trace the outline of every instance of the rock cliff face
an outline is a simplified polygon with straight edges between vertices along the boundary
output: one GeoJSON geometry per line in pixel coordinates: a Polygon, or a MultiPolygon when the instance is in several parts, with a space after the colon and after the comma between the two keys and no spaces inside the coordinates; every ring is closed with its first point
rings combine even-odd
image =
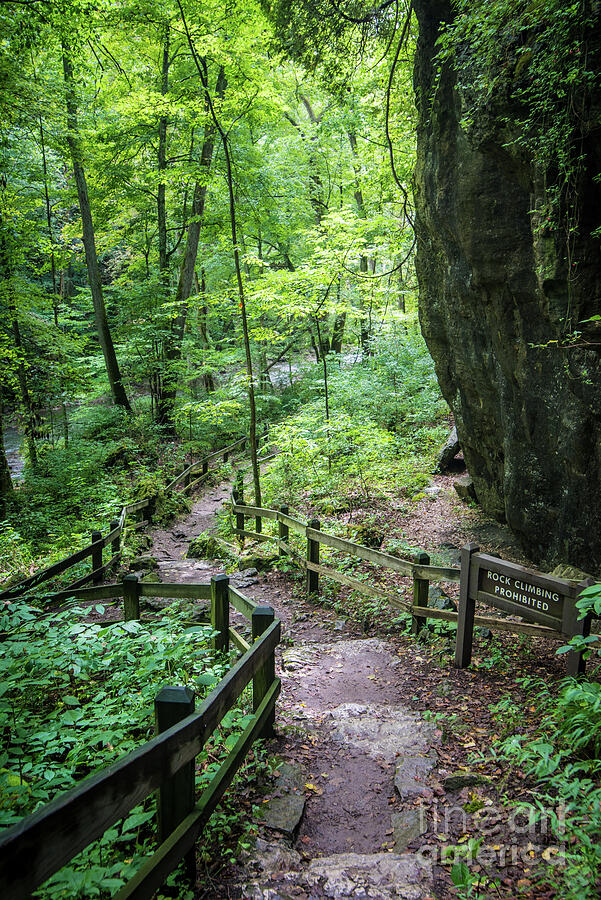
{"type": "Polygon", "coordinates": [[[452,17],[451,4],[445,0],[416,0],[415,7],[421,28],[414,78],[419,112],[418,157],[415,188],[421,323],[444,395],[455,415],[459,436],[480,504],[499,519],[505,518],[531,556],[542,564],[565,561],[595,572],[601,564],[601,330],[595,322],[580,327],[583,334],[570,349],[553,344],[581,321],[601,313],[601,243],[590,232],[601,224],[601,187],[592,177],[601,171],[601,98],[588,109],[589,123],[583,144],[586,162],[578,190],[579,230],[569,258],[573,275],[568,284],[565,240],[558,234],[545,232],[534,210],[541,208],[544,190],[526,153],[507,150],[507,98],[493,98],[468,128],[460,122],[467,98],[450,68],[444,68],[435,92],[432,60],[439,23],[452,17]]]}

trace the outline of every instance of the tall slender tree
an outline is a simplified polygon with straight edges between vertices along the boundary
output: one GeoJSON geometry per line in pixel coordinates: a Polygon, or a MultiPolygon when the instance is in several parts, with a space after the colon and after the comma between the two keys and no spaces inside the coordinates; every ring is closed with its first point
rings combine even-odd
{"type": "Polygon", "coordinates": [[[77,192],[82,224],[82,235],[85,253],[89,285],[92,297],[96,328],[104,359],[113,401],[117,405],[131,412],[130,405],[123,382],[107,318],[97,254],[94,224],[92,216],[78,128],[78,108],[71,54],[67,43],[62,41],[62,54],[67,116],[67,144],[70,152],[77,192]]]}
{"type": "MultiPolygon", "coordinates": [[[[190,221],[187,229],[185,246],[180,268],[175,300],[177,313],[168,336],[164,353],[164,371],[157,406],[157,421],[165,428],[171,431],[175,431],[174,410],[177,388],[177,376],[176,367],[181,357],[182,347],[188,312],[188,301],[192,293],[195,277],[195,269],[209,181],[208,177],[213,158],[216,129],[211,117],[205,124],[203,140],[199,163],[199,170],[194,191],[190,221]]],[[[208,81],[208,70],[206,60],[202,59],[199,63],[204,75],[203,86],[205,109],[210,113],[211,103],[208,81]]],[[[227,85],[224,68],[220,65],[215,86],[215,95],[219,100],[223,99],[227,85]]]]}

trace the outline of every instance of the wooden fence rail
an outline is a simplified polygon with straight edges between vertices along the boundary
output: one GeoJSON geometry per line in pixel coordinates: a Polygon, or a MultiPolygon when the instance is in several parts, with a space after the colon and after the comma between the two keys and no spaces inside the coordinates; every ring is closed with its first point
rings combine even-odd
{"type": "MultiPolygon", "coordinates": [[[[230,586],[227,576],[215,576],[210,584],[176,585],[140,583],[133,575],[128,589],[126,584],[74,591],[76,599],[101,599],[111,591],[119,596],[155,596],[211,598],[211,619],[213,626],[229,621],[225,609],[231,600],[251,621],[254,643],[250,643],[231,628],[221,635],[221,647],[228,650],[230,636],[237,645],[239,638],[245,652],[198,709],[118,761],[83,781],[0,835],[0,896],[18,900],[26,898],[53,874],[156,790],[172,791],[175,776],[198,755],[206,741],[249,683],[253,681],[253,718],[197,803],[180,798],[176,805],[180,814],[172,823],[171,832],[133,878],[117,895],[118,899],[135,898],[149,900],[168,874],[191,849],[198,835],[238,770],[248,749],[256,738],[270,736],[280,684],[276,677],[274,653],[281,637],[281,626],[270,607],[261,607],[230,586]]],[[[164,806],[164,799],[159,800],[159,810],[164,806]]]]}
{"type": "MultiPolygon", "coordinates": [[[[90,581],[98,583],[106,573],[118,563],[121,557],[121,547],[127,531],[132,532],[145,527],[152,523],[153,511],[153,499],[142,499],[123,506],[119,518],[111,522],[108,533],[103,536],[100,532],[93,532],[91,542],[80,550],[29,577],[18,584],[0,592],[0,599],[12,599],[37,589],[40,585],[91,557],[91,569],[87,574],[69,584],[65,590],[76,590],[90,581]],[[103,550],[111,544],[111,558],[103,563],[103,550]],[[140,515],[138,521],[126,526],[127,517],[136,514],[140,515]]],[[[189,492],[209,475],[209,463],[221,456],[225,462],[231,453],[238,449],[244,449],[248,439],[244,437],[224,448],[211,453],[187,466],[181,473],[168,484],[167,489],[172,490],[181,485],[183,493],[189,492]],[[199,478],[192,477],[201,472],[199,478]]],[[[268,433],[267,429],[259,438],[264,439],[268,433]]]]}
{"type": "MultiPolygon", "coordinates": [[[[458,623],[458,611],[432,608],[428,605],[429,583],[460,583],[461,568],[431,565],[427,554],[420,550],[412,560],[406,560],[327,533],[321,530],[317,521],[304,522],[290,515],[287,506],[276,509],[252,506],[241,503],[241,492],[239,488],[232,493],[231,510],[236,519],[236,527],[232,530],[243,541],[245,537],[257,540],[276,542],[280,555],[288,555],[307,572],[307,592],[317,594],[319,590],[319,575],[323,576],[368,596],[384,599],[392,606],[412,614],[412,634],[418,634],[428,618],[458,623]],[[383,587],[375,587],[320,563],[318,550],[321,545],[340,551],[350,556],[413,578],[413,596],[410,602],[383,587]],[[278,535],[259,533],[246,529],[244,520],[251,517],[258,521],[264,518],[278,523],[278,535]],[[289,530],[307,539],[307,555],[302,555],[292,547],[289,541],[289,530]]],[[[561,641],[563,637],[545,623],[535,623],[487,615],[475,615],[474,625],[502,631],[514,632],[561,641]]]]}

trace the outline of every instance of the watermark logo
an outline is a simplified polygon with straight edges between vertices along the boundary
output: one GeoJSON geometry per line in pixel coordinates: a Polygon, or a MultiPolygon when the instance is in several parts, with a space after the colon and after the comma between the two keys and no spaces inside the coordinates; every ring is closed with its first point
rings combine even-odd
{"type": "Polygon", "coordinates": [[[471,815],[461,806],[445,804],[435,801],[431,806],[420,808],[420,828],[422,834],[433,831],[438,839],[436,843],[425,843],[415,851],[423,864],[440,864],[447,865],[462,861],[478,863],[484,870],[495,867],[515,866],[520,864],[531,865],[542,860],[553,865],[565,865],[565,806],[560,803],[555,808],[542,810],[526,804],[517,806],[511,810],[487,805],[471,815]],[[458,838],[451,837],[460,834],[458,838]]]}

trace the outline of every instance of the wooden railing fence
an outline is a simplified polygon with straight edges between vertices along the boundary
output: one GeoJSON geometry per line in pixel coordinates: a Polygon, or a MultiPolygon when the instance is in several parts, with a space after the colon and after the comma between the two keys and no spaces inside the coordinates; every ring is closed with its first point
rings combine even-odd
{"type": "MultiPolygon", "coordinates": [[[[119,518],[110,522],[108,533],[104,535],[99,531],[92,531],[90,543],[81,549],[13,586],[0,592],[0,600],[15,598],[35,590],[42,584],[65,572],[87,559],[91,558],[90,572],[72,582],[60,593],[70,597],[69,591],[77,590],[91,581],[94,585],[100,584],[106,574],[117,565],[121,558],[122,549],[127,533],[139,530],[151,524],[154,512],[152,499],[144,499],[124,505],[119,518]],[[126,524],[131,515],[137,515],[137,521],[126,524]],[[105,548],[110,546],[110,557],[105,560],[105,548]]],[[[189,465],[166,486],[168,490],[180,489],[182,493],[189,493],[208,476],[211,462],[221,457],[225,463],[236,450],[244,451],[248,442],[248,438],[244,437],[223,448],[216,451],[189,465]]],[[[260,439],[266,438],[266,429],[260,439]]]]}
{"type": "MultiPolygon", "coordinates": [[[[277,509],[252,506],[244,503],[244,483],[239,478],[232,493],[230,507],[236,521],[233,531],[243,542],[246,537],[259,541],[270,541],[276,545],[280,555],[287,555],[306,571],[306,589],[309,594],[319,594],[319,577],[323,576],[365,595],[385,600],[392,606],[410,614],[412,633],[417,634],[429,618],[457,623],[458,614],[455,610],[431,608],[428,604],[429,584],[460,583],[461,569],[454,567],[432,566],[427,552],[419,551],[413,560],[406,560],[321,531],[319,520],[315,519],[305,522],[290,515],[288,505],[282,505],[277,509]],[[413,582],[412,600],[408,601],[390,591],[359,580],[320,563],[320,546],[331,548],[358,559],[411,578],[413,582]],[[277,534],[264,533],[261,525],[253,530],[245,528],[246,518],[254,518],[257,524],[264,518],[278,523],[277,534]],[[306,554],[299,553],[290,543],[289,535],[291,531],[307,539],[306,554]]],[[[543,625],[486,615],[475,615],[473,625],[504,631],[547,637],[559,641],[563,638],[556,631],[543,625]]]]}
{"type": "Polygon", "coordinates": [[[270,606],[260,606],[229,585],[227,575],[215,576],[209,584],[140,583],[134,575],[121,584],[72,590],[69,595],[79,599],[97,600],[123,596],[125,619],[139,618],[140,596],[210,599],[215,651],[229,651],[230,641],[243,652],[240,658],[195,713],[193,693],[182,687],[164,688],[155,699],[156,736],[107,768],[97,772],[0,835],[0,896],[17,900],[26,897],[153,792],[159,790],[159,847],[115,897],[119,900],[149,900],[175,866],[185,857],[189,876],[194,875],[194,843],[237,772],[250,746],[258,737],[271,737],[280,682],[275,675],[275,649],[280,640],[281,626],[270,606]],[[253,717],[197,802],[194,797],[194,758],[252,679],[253,691],[253,717]],[[230,604],[251,621],[251,641],[229,626],[230,604]]]}

